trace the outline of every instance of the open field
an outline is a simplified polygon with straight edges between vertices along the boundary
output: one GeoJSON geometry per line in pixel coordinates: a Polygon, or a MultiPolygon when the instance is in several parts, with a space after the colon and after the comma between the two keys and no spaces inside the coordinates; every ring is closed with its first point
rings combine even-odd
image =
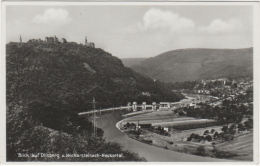
{"type": "Polygon", "coordinates": [[[139,136],[138,140],[152,145],[183,153],[196,154],[198,146],[204,146],[205,148],[206,155],[212,157],[213,153],[212,152],[213,148],[212,146],[212,142],[216,143],[215,148],[222,154],[227,153],[233,156],[219,157],[223,159],[226,158],[231,160],[235,160],[252,161],[253,159],[253,133],[251,132],[243,134],[241,133],[237,133],[233,141],[223,141],[219,139],[211,141],[203,141],[199,142],[195,141],[187,141],[187,137],[189,137],[191,133],[200,134],[198,135],[203,135],[204,131],[214,129],[219,132],[221,132],[221,126],[215,126],[208,128],[202,128],[190,130],[186,130],[177,132],[171,132],[171,136],[165,136],[154,133],[147,130],[143,130],[142,134],[139,136]]]}
{"type": "MultiPolygon", "coordinates": [[[[176,127],[187,126],[194,125],[198,126],[203,125],[201,126],[206,125],[206,126],[209,125],[214,124],[218,121],[214,120],[208,119],[191,119],[175,118],[177,119],[173,119],[173,121],[169,122],[163,122],[157,123],[153,123],[153,126],[171,127],[175,128],[176,127]]],[[[198,128],[197,126],[196,128],[198,128]]]]}
{"type": "Polygon", "coordinates": [[[234,158],[234,159],[245,160],[252,160],[253,158],[253,131],[249,131],[251,132],[243,134],[238,134],[233,141],[229,141],[217,144],[216,147],[218,149],[220,149],[224,151],[227,151],[239,154],[239,156],[235,157],[234,158]]]}

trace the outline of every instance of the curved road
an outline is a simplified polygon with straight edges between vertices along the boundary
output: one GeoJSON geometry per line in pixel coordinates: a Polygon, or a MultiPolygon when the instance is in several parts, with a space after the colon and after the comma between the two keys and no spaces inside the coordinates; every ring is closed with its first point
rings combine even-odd
{"type": "Polygon", "coordinates": [[[106,137],[106,141],[118,143],[122,145],[124,149],[134,152],[139,154],[139,156],[144,157],[147,161],[152,162],[158,162],[156,161],[163,162],[235,162],[231,160],[228,160],[220,159],[205,157],[203,157],[182,153],[177,152],[168,150],[158,147],[146,144],[130,138],[124,133],[120,131],[116,128],[116,123],[122,119],[122,112],[118,111],[114,111],[116,112],[110,112],[102,115],[98,115],[99,117],[97,120],[98,127],[103,129],[104,133],[104,137],[106,137]]]}

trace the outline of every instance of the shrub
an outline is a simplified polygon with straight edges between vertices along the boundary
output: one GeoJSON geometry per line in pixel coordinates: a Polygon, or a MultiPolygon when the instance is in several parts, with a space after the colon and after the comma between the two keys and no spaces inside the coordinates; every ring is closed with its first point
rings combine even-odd
{"type": "Polygon", "coordinates": [[[237,156],[238,156],[238,154],[224,151],[215,150],[215,153],[214,154],[216,158],[231,158],[237,156]]]}

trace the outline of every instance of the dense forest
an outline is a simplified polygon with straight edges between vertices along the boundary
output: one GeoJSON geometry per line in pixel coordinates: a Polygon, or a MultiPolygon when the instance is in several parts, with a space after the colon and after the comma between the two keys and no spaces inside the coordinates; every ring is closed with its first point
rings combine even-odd
{"type": "Polygon", "coordinates": [[[119,59],[100,49],[93,48],[72,42],[64,43],[9,43],[6,47],[6,74],[7,126],[7,161],[35,160],[54,161],[72,160],[75,161],[99,161],[103,160],[110,161],[140,161],[145,160],[137,155],[124,150],[117,144],[105,142],[102,129],[98,129],[97,138],[91,136],[93,125],[88,119],[77,116],[79,112],[91,110],[92,106],[91,103],[94,96],[97,102],[97,108],[102,108],[125,105],[126,103],[135,101],[140,102],[146,101],[147,103],[163,101],[177,101],[184,97],[180,94],[172,93],[171,89],[163,83],[159,82],[155,82],[151,79],[136,73],[129,68],[126,68],[119,59]],[[88,158],[48,158],[18,157],[18,153],[76,153],[81,154],[112,153],[123,154],[123,157],[117,158],[100,158],[96,157],[88,158]]]}

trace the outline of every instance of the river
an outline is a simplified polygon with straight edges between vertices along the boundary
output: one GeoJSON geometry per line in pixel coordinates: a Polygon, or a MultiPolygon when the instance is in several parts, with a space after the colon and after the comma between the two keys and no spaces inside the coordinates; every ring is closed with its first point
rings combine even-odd
{"type": "MultiPolygon", "coordinates": [[[[130,111],[115,111],[113,112],[108,112],[101,115],[98,115],[97,122],[98,127],[103,129],[106,141],[119,143],[124,149],[139,154],[139,156],[144,157],[147,161],[152,162],[195,162],[193,161],[200,162],[229,162],[232,160],[227,160],[205,157],[203,157],[172,151],[158,147],[146,144],[133,139],[128,137],[124,132],[122,132],[116,128],[116,123],[124,118],[123,117],[122,115],[127,113],[130,111]]],[[[187,98],[186,100],[182,100],[186,102],[187,102],[187,98]]]]}

